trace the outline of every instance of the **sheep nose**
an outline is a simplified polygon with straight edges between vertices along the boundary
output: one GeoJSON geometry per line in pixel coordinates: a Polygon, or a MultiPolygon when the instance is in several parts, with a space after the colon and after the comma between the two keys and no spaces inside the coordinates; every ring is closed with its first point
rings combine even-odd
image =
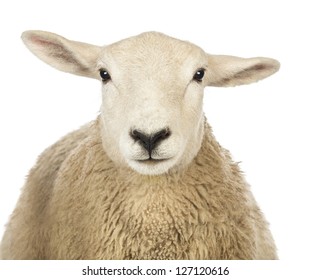
{"type": "Polygon", "coordinates": [[[152,134],[146,134],[137,130],[136,129],[131,131],[130,135],[135,141],[139,141],[140,145],[148,151],[149,155],[150,159],[151,158],[151,154],[153,150],[162,140],[167,139],[170,135],[170,129],[166,128],[152,134]]]}

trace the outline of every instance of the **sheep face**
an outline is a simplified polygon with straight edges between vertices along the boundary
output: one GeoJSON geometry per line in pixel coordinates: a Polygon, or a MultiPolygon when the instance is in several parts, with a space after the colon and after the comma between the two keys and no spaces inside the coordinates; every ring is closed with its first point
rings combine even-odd
{"type": "Polygon", "coordinates": [[[101,47],[68,40],[56,34],[40,31],[28,31],[23,33],[22,38],[29,49],[42,60],[60,70],[101,80],[102,84],[101,129],[103,146],[105,151],[116,164],[130,167],[139,173],[149,175],[156,175],[183,168],[192,160],[199,151],[203,135],[204,118],[202,109],[203,91],[205,86],[232,86],[251,83],[269,76],[278,70],[279,64],[276,60],[260,57],[247,59],[230,56],[206,54],[202,49],[190,43],[178,40],[156,32],[145,33],[105,47],[101,47]]]}
{"type": "Polygon", "coordinates": [[[204,74],[208,62],[205,53],[199,48],[185,42],[179,41],[157,33],[145,33],[140,36],[119,42],[103,49],[98,65],[98,72],[102,74],[102,101],[101,114],[103,143],[106,151],[111,158],[119,164],[125,163],[138,172],[144,174],[161,174],[174,167],[181,167],[190,162],[199,150],[203,134],[203,116],[202,107],[203,91],[205,83],[204,74]]]}

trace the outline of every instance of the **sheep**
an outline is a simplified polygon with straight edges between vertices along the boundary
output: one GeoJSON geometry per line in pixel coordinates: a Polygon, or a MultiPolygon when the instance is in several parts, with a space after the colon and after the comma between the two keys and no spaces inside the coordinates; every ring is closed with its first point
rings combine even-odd
{"type": "Polygon", "coordinates": [[[102,47],[70,40],[53,33],[42,31],[26,31],[21,35],[25,44],[34,55],[59,70],[100,80],[102,87],[102,102],[99,116],[95,120],[68,134],[43,152],[31,170],[16,207],[7,225],[1,244],[1,258],[6,259],[278,259],[276,247],[266,219],[259,208],[237,163],[233,162],[230,153],[218,144],[203,112],[203,93],[206,86],[226,87],[247,84],[263,79],[278,71],[280,65],[277,60],[262,57],[248,58],[208,54],[196,45],[155,32],[148,32],[102,47]]]}

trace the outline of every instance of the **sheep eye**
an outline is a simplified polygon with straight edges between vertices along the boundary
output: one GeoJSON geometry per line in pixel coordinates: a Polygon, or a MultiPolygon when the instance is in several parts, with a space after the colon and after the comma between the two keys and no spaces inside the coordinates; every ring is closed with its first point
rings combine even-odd
{"type": "Polygon", "coordinates": [[[198,69],[194,75],[193,78],[195,81],[201,82],[203,79],[205,73],[205,69],[198,69]]]}
{"type": "Polygon", "coordinates": [[[100,69],[100,75],[101,77],[103,82],[106,82],[110,80],[111,78],[111,77],[107,70],[102,69],[101,71],[100,69]]]}

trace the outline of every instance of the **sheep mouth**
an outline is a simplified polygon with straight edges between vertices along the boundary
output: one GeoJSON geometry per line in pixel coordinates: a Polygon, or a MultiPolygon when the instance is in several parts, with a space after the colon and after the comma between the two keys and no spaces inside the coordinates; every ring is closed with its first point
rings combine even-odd
{"type": "Polygon", "coordinates": [[[128,163],[131,168],[137,172],[144,175],[158,175],[162,174],[166,172],[174,165],[175,161],[175,157],[168,157],[166,158],[162,158],[156,159],[158,158],[152,158],[140,159],[130,160],[128,163]]]}
{"type": "Polygon", "coordinates": [[[136,160],[137,162],[142,163],[151,164],[155,164],[159,163],[164,162],[170,159],[170,158],[159,159],[149,158],[148,159],[138,160],[136,160]]]}
{"type": "Polygon", "coordinates": [[[154,165],[155,165],[168,162],[174,158],[174,156],[170,156],[161,158],[154,157],[150,156],[149,158],[141,159],[136,159],[135,161],[140,164],[151,165],[149,166],[154,165]]]}

